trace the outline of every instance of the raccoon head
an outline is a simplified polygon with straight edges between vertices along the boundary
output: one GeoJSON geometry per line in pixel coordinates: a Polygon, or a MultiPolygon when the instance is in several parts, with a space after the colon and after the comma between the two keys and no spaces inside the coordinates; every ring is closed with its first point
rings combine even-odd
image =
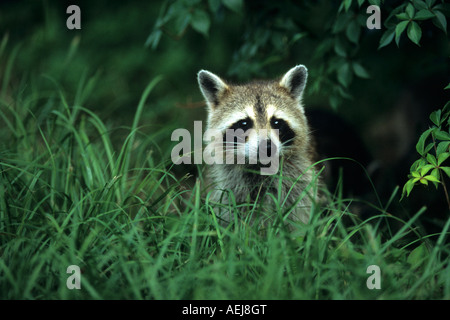
{"type": "Polygon", "coordinates": [[[305,66],[299,65],[290,70],[278,80],[270,81],[256,81],[242,85],[234,85],[226,82],[216,75],[208,71],[202,70],[198,73],[198,82],[208,108],[208,117],[207,130],[217,130],[220,134],[222,139],[215,139],[212,143],[223,147],[226,163],[253,165],[264,167],[268,160],[272,160],[280,156],[291,157],[306,150],[309,143],[308,128],[301,101],[307,78],[307,70],[305,66]]]}

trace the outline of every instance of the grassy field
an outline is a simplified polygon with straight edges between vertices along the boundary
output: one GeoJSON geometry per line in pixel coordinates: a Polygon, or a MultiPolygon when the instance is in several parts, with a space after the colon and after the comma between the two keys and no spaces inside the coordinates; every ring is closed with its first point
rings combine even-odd
{"type": "MultiPolygon", "coordinates": [[[[256,204],[232,204],[229,209],[235,212],[235,221],[226,227],[221,224],[205,190],[201,165],[195,179],[172,163],[170,134],[180,123],[180,119],[165,126],[159,125],[170,113],[161,114],[156,110],[161,103],[152,98],[155,92],[167,88],[167,81],[158,76],[148,76],[134,99],[123,97],[129,108],[128,117],[116,117],[112,122],[107,115],[113,112],[88,108],[115,91],[108,87],[114,77],[94,72],[78,72],[81,61],[89,61],[85,52],[78,53],[76,37],[67,42],[61,60],[65,57],[70,68],[52,72],[45,63],[26,70],[20,66],[29,45],[37,46],[35,42],[11,43],[4,34],[0,47],[0,299],[450,299],[449,218],[439,233],[427,234],[417,222],[426,209],[411,213],[411,219],[403,220],[390,211],[392,202],[397,201],[399,189],[393,190],[391,199],[386,203],[368,204],[376,214],[363,221],[351,212],[358,200],[342,198],[339,192],[328,194],[329,205],[313,207],[310,225],[295,225],[296,233],[289,232],[282,221],[289,209],[279,205],[273,214],[277,217],[270,225],[250,225],[236,213],[245,205],[253,215],[264,218],[265,209],[256,204]],[[75,264],[81,268],[81,290],[68,290],[67,281],[71,275],[66,268],[75,264]],[[369,289],[366,282],[372,274],[366,271],[370,265],[380,266],[380,289],[369,289]],[[73,71],[75,75],[68,80],[62,76],[73,71]]],[[[52,30],[49,26],[44,33],[44,38],[50,37],[52,30]]]]}
{"type": "MultiPolygon", "coordinates": [[[[280,218],[264,229],[246,224],[244,218],[225,228],[220,225],[202,189],[201,177],[189,191],[181,179],[171,174],[167,150],[160,150],[151,135],[141,134],[139,130],[140,113],[159,79],[153,79],[142,94],[133,123],[121,146],[116,149],[111,142],[116,128],[108,128],[96,114],[68,100],[58,88],[45,93],[36,89],[25,89],[11,104],[2,100],[1,116],[3,137],[0,166],[0,254],[0,290],[2,299],[309,299],[367,299],[450,298],[450,267],[448,263],[449,244],[444,241],[450,224],[450,219],[441,234],[425,235],[415,225],[415,220],[425,210],[419,211],[410,221],[402,221],[387,213],[389,203],[377,209],[379,214],[365,221],[359,221],[348,211],[349,201],[330,194],[332,201],[327,208],[314,208],[311,224],[298,227],[302,234],[295,237],[280,224],[285,208],[280,207],[277,213],[280,218]],[[82,269],[81,290],[69,290],[65,284],[69,276],[65,271],[69,265],[77,265],[82,269]],[[370,290],[366,287],[368,265],[379,265],[381,272],[381,289],[370,290]],[[32,112],[38,103],[41,108],[40,113],[32,112]]],[[[250,205],[249,210],[258,214],[257,206],[250,205]]],[[[85,90],[84,83],[80,83],[80,94],[85,90]]],[[[239,204],[231,207],[236,213],[239,204]]]]}

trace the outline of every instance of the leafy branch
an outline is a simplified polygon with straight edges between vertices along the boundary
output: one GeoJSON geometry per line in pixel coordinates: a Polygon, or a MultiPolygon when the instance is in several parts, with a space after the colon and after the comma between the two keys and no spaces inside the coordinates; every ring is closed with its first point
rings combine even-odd
{"type": "Polygon", "coordinates": [[[431,20],[433,24],[447,34],[447,22],[446,17],[444,14],[445,9],[443,4],[436,4],[435,0],[414,0],[404,3],[393,10],[392,10],[385,23],[387,29],[381,37],[379,45],[379,49],[391,43],[395,39],[395,43],[399,46],[401,36],[405,31],[409,39],[418,46],[422,36],[422,30],[420,24],[425,20],[431,20]]]}
{"type": "MultiPolygon", "coordinates": [[[[416,145],[416,151],[420,154],[421,158],[414,162],[410,169],[409,179],[404,185],[403,190],[402,199],[404,195],[409,196],[414,186],[421,184],[427,186],[430,182],[434,184],[437,189],[440,183],[443,188],[448,206],[450,210],[450,202],[448,190],[444,180],[445,175],[450,177],[450,167],[444,164],[450,156],[449,148],[450,146],[450,100],[444,107],[431,113],[430,119],[433,124],[431,128],[422,133],[416,145]]],[[[445,88],[450,90],[450,84],[445,88]]]]}
{"type": "Polygon", "coordinates": [[[232,53],[232,60],[229,64],[229,74],[242,80],[266,76],[267,67],[296,56],[307,47],[310,54],[310,70],[315,76],[309,86],[310,93],[326,96],[331,107],[336,110],[345,100],[352,99],[351,85],[359,79],[370,79],[371,75],[365,63],[365,58],[362,54],[362,40],[368,37],[367,21],[368,15],[365,9],[370,5],[378,5],[382,10],[383,30],[375,30],[380,36],[378,50],[395,41],[398,47],[402,36],[405,32],[411,41],[419,45],[423,35],[422,30],[426,20],[431,20],[435,26],[447,34],[447,18],[449,11],[448,4],[441,0],[413,0],[391,4],[383,0],[343,0],[338,8],[321,2],[313,1],[296,2],[291,0],[286,2],[263,0],[256,1],[230,0],[165,0],[154,26],[146,42],[146,46],[156,49],[163,35],[179,40],[190,29],[208,38],[212,28],[224,27],[224,15],[231,14],[241,18],[237,19],[243,22],[243,29],[239,40],[242,44],[232,53]],[[318,24],[311,17],[319,13],[321,20],[329,22],[318,24]]]}

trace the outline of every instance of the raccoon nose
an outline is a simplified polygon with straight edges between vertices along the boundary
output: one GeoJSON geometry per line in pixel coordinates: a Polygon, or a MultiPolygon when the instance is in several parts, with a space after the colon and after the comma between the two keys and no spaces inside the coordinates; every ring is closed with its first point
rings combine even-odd
{"type": "Polygon", "coordinates": [[[260,151],[262,151],[264,156],[265,154],[267,157],[271,157],[273,155],[271,154],[276,154],[277,150],[277,148],[275,144],[269,139],[265,139],[261,141],[259,145],[260,151]]]}

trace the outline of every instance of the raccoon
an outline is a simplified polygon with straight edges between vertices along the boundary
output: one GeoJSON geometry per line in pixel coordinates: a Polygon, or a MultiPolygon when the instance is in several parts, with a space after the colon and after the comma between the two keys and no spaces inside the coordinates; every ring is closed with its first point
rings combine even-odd
{"type": "MultiPolygon", "coordinates": [[[[219,164],[211,164],[207,169],[207,178],[213,185],[211,200],[225,204],[230,200],[225,191],[231,190],[237,203],[259,200],[271,202],[274,197],[280,196],[286,208],[292,207],[288,219],[308,223],[312,204],[317,198],[317,188],[311,187],[317,177],[313,169],[315,150],[302,103],[302,96],[308,77],[307,67],[298,64],[277,80],[254,81],[243,85],[236,85],[226,82],[216,75],[206,70],[201,70],[198,74],[199,87],[206,101],[208,111],[207,122],[207,130],[219,130],[221,138],[208,142],[223,151],[226,162],[219,164]],[[261,170],[269,168],[268,159],[278,162],[279,166],[275,166],[275,172],[262,174],[261,170]],[[232,162],[227,160],[239,158],[244,159],[244,163],[237,161],[232,162]],[[281,181],[273,178],[275,176],[281,176],[281,181]],[[230,135],[230,131],[236,134],[230,135]]],[[[220,215],[224,222],[228,223],[233,218],[227,210],[220,215]]]]}

